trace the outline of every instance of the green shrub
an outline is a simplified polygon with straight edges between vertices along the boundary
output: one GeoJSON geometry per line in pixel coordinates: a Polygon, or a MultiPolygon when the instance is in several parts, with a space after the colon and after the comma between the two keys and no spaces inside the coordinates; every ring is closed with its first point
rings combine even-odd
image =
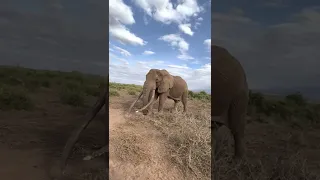
{"type": "Polygon", "coordinates": [[[100,88],[95,86],[86,86],[85,88],[85,92],[86,94],[91,96],[98,97],[100,94],[100,88]]]}
{"type": "Polygon", "coordinates": [[[286,101],[294,104],[300,106],[305,106],[307,103],[305,99],[304,98],[301,93],[298,92],[298,93],[291,94],[286,96],[285,99],[286,101]]]}
{"type": "Polygon", "coordinates": [[[128,94],[131,95],[136,95],[136,91],[130,90],[128,90],[128,94]]]}
{"type": "Polygon", "coordinates": [[[83,88],[81,84],[77,82],[68,81],[64,83],[63,82],[63,86],[68,89],[74,91],[82,91],[86,88],[83,88]]]}
{"type": "Polygon", "coordinates": [[[16,88],[12,87],[3,86],[1,87],[0,88],[0,109],[5,110],[32,110],[34,107],[34,105],[31,99],[27,94],[26,91],[20,88],[16,88]]]}
{"type": "Polygon", "coordinates": [[[109,91],[109,96],[120,96],[120,93],[119,95],[118,91],[112,89],[110,90],[109,91]]]}
{"type": "Polygon", "coordinates": [[[65,104],[78,107],[86,105],[85,104],[85,94],[81,91],[77,91],[65,88],[66,89],[61,90],[60,93],[60,99],[63,104],[65,104]]]}
{"type": "Polygon", "coordinates": [[[206,93],[205,91],[201,91],[198,93],[191,91],[189,91],[189,95],[188,93],[189,98],[194,99],[196,99],[204,101],[211,101],[211,95],[206,93]]]}

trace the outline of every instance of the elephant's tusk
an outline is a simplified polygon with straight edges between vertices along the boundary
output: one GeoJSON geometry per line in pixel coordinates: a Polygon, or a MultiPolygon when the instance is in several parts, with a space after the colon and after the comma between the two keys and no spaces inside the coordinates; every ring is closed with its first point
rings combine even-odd
{"type": "Polygon", "coordinates": [[[152,96],[148,104],[141,108],[136,111],[137,112],[141,111],[147,108],[154,100],[155,90],[152,91],[152,96]]]}
{"type": "Polygon", "coordinates": [[[143,92],[142,90],[141,92],[136,100],[133,102],[128,111],[129,114],[130,112],[131,111],[133,107],[140,98],[142,96],[143,92]]]}

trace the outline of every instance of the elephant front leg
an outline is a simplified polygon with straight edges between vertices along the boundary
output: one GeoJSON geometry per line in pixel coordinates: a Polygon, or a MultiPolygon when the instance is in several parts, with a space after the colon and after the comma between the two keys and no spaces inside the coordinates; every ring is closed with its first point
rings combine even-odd
{"type": "Polygon", "coordinates": [[[167,95],[165,94],[161,94],[159,97],[159,101],[158,112],[162,112],[163,111],[163,107],[165,102],[167,98],[167,95]]]}
{"type": "Polygon", "coordinates": [[[159,96],[159,94],[157,93],[155,93],[155,96],[153,101],[148,108],[148,113],[151,113],[152,112],[155,101],[157,101],[157,100],[159,96]]]}

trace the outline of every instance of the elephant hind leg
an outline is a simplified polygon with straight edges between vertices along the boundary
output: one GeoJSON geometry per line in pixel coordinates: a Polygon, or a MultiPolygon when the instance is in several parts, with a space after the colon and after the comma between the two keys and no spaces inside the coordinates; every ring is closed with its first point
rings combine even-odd
{"type": "Polygon", "coordinates": [[[248,99],[247,92],[243,91],[235,97],[230,105],[228,112],[228,121],[229,127],[234,138],[235,145],[234,143],[235,157],[238,158],[243,158],[245,154],[245,143],[244,134],[246,122],[245,118],[247,109],[248,99]]]}
{"type": "Polygon", "coordinates": [[[175,112],[178,112],[177,107],[178,102],[179,104],[179,100],[174,100],[174,105],[173,110],[175,110],[175,112]]]}
{"type": "Polygon", "coordinates": [[[182,101],[183,107],[183,112],[186,112],[187,110],[187,105],[188,91],[185,91],[182,95],[182,99],[181,97],[182,101]]]}

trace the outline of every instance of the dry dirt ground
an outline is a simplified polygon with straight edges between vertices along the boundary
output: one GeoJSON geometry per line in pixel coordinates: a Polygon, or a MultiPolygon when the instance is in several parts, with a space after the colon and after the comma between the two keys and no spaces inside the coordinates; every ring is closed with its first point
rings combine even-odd
{"type": "Polygon", "coordinates": [[[109,162],[110,168],[110,180],[120,180],[124,179],[131,180],[180,180],[184,179],[183,174],[179,168],[169,160],[169,155],[166,146],[167,142],[163,134],[150,124],[139,121],[139,117],[143,118],[141,114],[135,114],[134,112],[128,117],[124,116],[125,112],[123,106],[127,108],[134,99],[130,97],[131,101],[122,102],[126,100],[122,99],[111,98],[111,101],[109,109],[110,115],[110,129],[109,133],[110,151],[110,158],[109,162]]]}
{"type": "MultiPolygon", "coordinates": [[[[0,176],[2,180],[49,180],[59,159],[64,145],[71,131],[78,125],[82,115],[86,113],[89,108],[76,108],[61,104],[57,96],[49,89],[45,89],[32,97],[37,105],[37,110],[29,112],[23,111],[0,112],[0,176]]],[[[171,137],[163,132],[173,132],[175,131],[162,129],[156,124],[162,121],[148,122],[152,120],[135,113],[126,118],[123,114],[128,108],[136,96],[123,95],[123,96],[110,98],[110,176],[110,180],[135,179],[172,179],[176,180],[183,179],[209,179],[205,171],[208,167],[204,165],[207,161],[201,160],[203,169],[197,169],[193,166],[193,171],[185,171],[185,162],[176,157],[170,146],[173,142],[171,137]]],[[[309,128],[303,135],[297,130],[282,125],[249,121],[246,134],[249,160],[254,161],[260,160],[264,162],[264,167],[272,169],[271,163],[277,158],[300,153],[300,157],[307,160],[306,165],[312,171],[319,174],[320,165],[320,140],[319,127],[309,128]]],[[[103,145],[103,127],[99,121],[103,119],[103,110],[93,123],[85,130],[76,146],[73,154],[68,163],[66,179],[83,179],[90,180],[107,179],[104,172],[103,157],[99,157],[89,161],[83,161],[82,158],[89,153],[103,145]]],[[[210,110],[207,105],[205,109],[196,103],[190,103],[191,111],[210,110]]],[[[165,117],[177,117],[183,115],[166,113],[165,117]]],[[[93,104],[96,98],[90,98],[87,104],[93,104]]],[[[168,100],[166,107],[174,106],[172,101],[168,100]]],[[[205,130],[206,134],[200,134],[199,138],[210,135],[205,130]]],[[[155,118],[163,116],[154,114],[155,118]]],[[[174,118],[169,122],[174,123],[174,118]]],[[[199,146],[204,144],[194,144],[199,146]]]]}
{"type": "MultiPolygon", "coordinates": [[[[32,99],[36,102],[37,106],[35,110],[30,112],[26,111],[0,111],[0,179],[5,180],[49,180],[56,171],[58,161],[61,155],[62,150],[71,131],[78,126],[82,116],[88,111],[90,107],[82,108],[77,108],[61,104],[59,99],[55,92],[49,89],[44,89],[39,93],[32,95],[32,99]]],[[[68,166],[66,172],[66,179],[85,179],[89,180],[106,178],[105,172],[103,172],[104,167],[103,158],[97,158],[90,161],[83,161],[82,158],[90,152],[103,145],[103,128],[102,123],[98,121],[103,119],[103,111],[98,114],[97,120],[92,123],[82,135],[74,150],[72,157],[68,162],[68,166]]],[[[94,104],[95,98],[89,98],[87,104],[94,104]]]]}

